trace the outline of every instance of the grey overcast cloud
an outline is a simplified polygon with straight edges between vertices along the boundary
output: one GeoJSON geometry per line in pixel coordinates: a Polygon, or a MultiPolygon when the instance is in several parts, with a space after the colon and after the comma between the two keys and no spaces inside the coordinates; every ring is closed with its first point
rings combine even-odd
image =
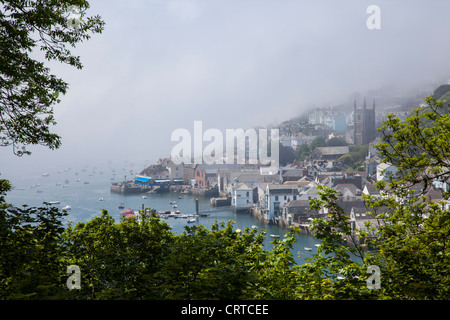
{"type": "Polygon", "coordinates": [[[168,156],[175,143],[170,140],[171,132],[178,128],[193,129],[194,120],[203,120],[203,128],[245,128],[275,124],[300,115],[306,108],[347,103],[354,92],[364,94],[370,89],[389,88],[401,94],[431,83],[447,82],[450,78],[450,0],[419,1],[343,0],[312,1],[298,0],[136,0],[130,1],[92,0],[88,15],[100,14],[106,23],[105,31],[72,50],[81,57],[84,67],[82,71],[61,64],[49,63],[53,73],[69,83],[69,91],[54,108],[57,125],[52,130],[62,136],[62,147],[54,151],[38,146],[29,148],[34,154],[20,158],[13,155],[12,148],[0,148],[1,173],[33,167],[55,165],[66,167],[76,164],[87,164],[99,161],[155,161],[160,157],[168,156]],[[370,15],[366,10],[371,4],[380,7],[380,29],[371,30],[366,26],[370,15]]]}

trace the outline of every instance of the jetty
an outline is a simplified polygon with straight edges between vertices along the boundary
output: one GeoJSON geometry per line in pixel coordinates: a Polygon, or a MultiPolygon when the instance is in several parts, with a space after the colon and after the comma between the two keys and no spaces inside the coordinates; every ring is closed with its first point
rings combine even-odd
{"type": "Polygon", "coordinates": [[[134,194],[143,193],[149,191],[149,189],[147,188],[141,187],[133,183],[127,182],[123,182],[119,183],[112,183],[110,187],[110,191],[113,193],[126,194],[134,194]]]}
{"type": "Polygon", "coordinates": [[[231,197],[218,197],[216,198],[212,198],[210,199],[210,203],[211,207],[217,207],[230,206],[231,204],[231,197]]]}

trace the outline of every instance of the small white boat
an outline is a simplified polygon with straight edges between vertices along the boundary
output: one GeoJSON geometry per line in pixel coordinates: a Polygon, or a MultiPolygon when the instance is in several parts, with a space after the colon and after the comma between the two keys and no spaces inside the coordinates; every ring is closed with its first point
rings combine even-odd
{"type": "Polygon", "coordinates": [[[170,204],[176,204],[176,201],[170,201],[170,204]]]}
{"type": "Polygon", "coordinates": [[[190,218],[192,219],[188,219],[187,222],[190,223],[195,223],[196,221],[196,219],[194,218],[190,218]]]}
{"type": "Polygon", "coordinates": [[[319,247],[321,245],[319,244],[315,244],[316,247],[319,247]]]}
{"type": "Polygon", "coordinates": [[[253,229],[257,229],[257,226],[256,225],[252,225],[251,229],[252,228],[253,229]]]}
{"type": "Polygon", "coordinates": [[[71,206],[68,205],[64,207],[63,210],[71,210],[72,209],[71,206]]]}
{"type": "Polygon", "coordinates": [[[117,207],[120,209],[121,209],[125,208],[124,203],[122,203],[117,207]]]}
{"type": "Polygon", "coordinates": [[[147,196],[142,196],[143,199],[147,199],[147,196]]]}
{"type": "Polygon", "coordinates": [[[307,251],[312,251],[312,248],[306,247],[303,248],[307,251]]]}
{"type": "Polygon", "coordinates": [[[275,238],[280,238],[280,235],[274,234],[270,234],[270,237],[275,238]]]}
{"type": "Polygon", "coordinates": [[[48,203],[53,205],[54,204],[60,204],[60,201],[49,201],[48,203]]]}
{"type": "Polygon", "coordinates": [[[49,175],[49,173],[43,173],[42,176],[44,177],[48,177],[49,175]]]}
{"type": "Polygon", "coordinates": [[[100,199],[99,197],[99,201],[104,201],[104,198],[101,197],[100,199]]]}

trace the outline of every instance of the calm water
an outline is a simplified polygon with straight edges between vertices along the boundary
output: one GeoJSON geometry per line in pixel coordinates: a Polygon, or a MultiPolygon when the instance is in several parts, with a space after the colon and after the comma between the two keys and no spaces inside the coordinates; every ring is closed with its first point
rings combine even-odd
{"type": "MultiPolygon", "coordinates": [[[[168,210],[172,209],[171,201],[176,201],[177,209],[184,213],[195,213],[195,197],[190,195],[182,195],[182,199],[178,199],[178,193],[146,194],[147,199],[143,199],[143,194],[135,195],[123,195],[111,193],[109,188],[112,181],[123,181],[125,174],[129,180],[144,167],[137,166],[132,174],[129,167],[106,165],[96,166],[86,166],[77,168],[73,167],[58,170],[50,169],[46,171],[15,174],[3,174],[1,178],[10,179],[14,187],[6,197],[6,201],[16,206],[27,204],[33,206],[41,206],[43,201],[61,201],[56,206],[63,209],[67,204],[71,207],[65,220],[75,222],[86,222],[99,215],[102,209],[107,209],[116,221],[120,221],[120,211],[124,210],[117,207],[123,202],[126,209],[139,210],[143,205],[158,210],[168,210]],[[48,172],[48,176],[41,175],[48,172]],[[98,201],[101,197],[105,201],[98,201]]],[[[234,229],[243,229],[256,225],[258,230],[267,229],[265,244],[266,249],[272,249],[270,234],[278,234],[282,237],[288,229],[265,224],[254,219],[251,215],[244,213],[234,213],[231,209],[211,208],[209,202],[209,198],[198,197],[199,201],[199,211],[214,210],[208,217],[201,217],[195,222],[209,227],[216,221],[226,221],[231,220],[235,221],[234,229]]],[[[303,263],[303,259],[318,251],[314,245],[320,243],[315,237],[303,234],[297,234],[293,250],[293,255],[298,263],[303,263]],[[312,248],[312,251],[305,251],[304,247],[312,248]],[[297,250],[302,252],[298,258],[297,250]]],[[[169,224],[174,232],[181,233],[186,225],[193,225],[193,223],[187,223],[187,219],[168,218],[163,220],[169,224]]]]}

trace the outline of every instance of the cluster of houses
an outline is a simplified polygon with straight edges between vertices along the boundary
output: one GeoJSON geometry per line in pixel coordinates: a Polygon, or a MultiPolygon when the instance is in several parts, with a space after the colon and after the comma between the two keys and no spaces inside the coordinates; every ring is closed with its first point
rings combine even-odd
{"type": "MultiPolygon", "coordinates": [[[[229,205],[236,211],[251,213],[257,218],[266,222],[286,226],[298,226],[307,230],[311,220],[317,217],[327,217],[327,212],[325,208],[318,211],[310,210],[310,200],[319,198],[318,187],[324,186],[336,189],[338,193],[338,204],[349,218],[350,223],[355,230],[365,229],[366,222],[375,226],[380,222],[373,219],[363,198],[364,194],[377,197],[394,196],[388,192],[382,193],[374,187],[377,181],[388,179],[389,175],[397,173],[397,167],[382,162],[371,145],[376,139],[376,129],[386,117],[387,113],[394,113],[402,119],[408,116],[410,108],[406,108],[401,105],[375,107],[375,100],[368,106],[365,99],[361,102],[354,101],[353,107],[348,110],[325,108],[316,109],[309,114],[306,124],[290,120],[281,124],[279,128],[281,146],[295,149],[303,144],[310,144],[319,134],[327,139],[340,136],[345,139],[349,145],[369,145],[369,151],[365,161],[365,171],[350,171],[338,159],[349,153],[349,146],[338,146],[316,147],[307,160],[275,168],[249,164],[174,164],[171,159],[160,159],[159,164],[147,167],[135,181],[144,184],[155,183],[177,185],[183,185],[184,191],[188,188],[190,193],[227,199],[219,203],[229,205]]],[[[429,199],[438,202],[443,199],[441,189],[447,191],[448,185],[436,183],[426,188],[424,195],[429,199]]],[[[419,191],[421,186],[412,186],[419,191]]],[[[444,201],[447,210],[450,205],[444,201]]]]}
{"type": "MultiPolygon", "coordinates": [[[[310,221],[315,218],[328,216],[325,208],[318,211],[310,210],[309,201],[320,197],[318,191],[318,186],[325,186],[336,189],[338,193],[338,204],[349,218],[350,223],[355,230],[364,229],[367,222],[375,226],[381,222],[374,219],[367,212],[372,209],[367,207],[362,195],[365,194],[377,197],[384,196],[375,187],[376,181],[388,179],[390,174],[395,174],[397,170],[395,166],[381,162],[377,156],[368,155],[366,159],[366,171],[331,171],[335,166],[336,159],[343,153],[348,152],[348,147],[323,147],[316,151],[316,157],[312,160],[305,161],[302,165],[288,165],[280,168],[275,172],[270,168],[258,165],[242,164],[221,164],[213,165],[199,164],[193,165],[175,164],[169,159],[165,159],[160,163],[144,170],[141,174],[153,175],[154,179],[162,179],[178,183],[191,191],[198,190],[210,190],[215,191],[209,196],[226,198],[232,209],[238,212],[248,212],[264,222],[287,226],[298,226],[308,231],[310,221]]],[[[430,186],[424,193],[431,200],[438,201],[442,199],[442,194],[439,189],[447,188],[446,184],[430,186]]]]}

